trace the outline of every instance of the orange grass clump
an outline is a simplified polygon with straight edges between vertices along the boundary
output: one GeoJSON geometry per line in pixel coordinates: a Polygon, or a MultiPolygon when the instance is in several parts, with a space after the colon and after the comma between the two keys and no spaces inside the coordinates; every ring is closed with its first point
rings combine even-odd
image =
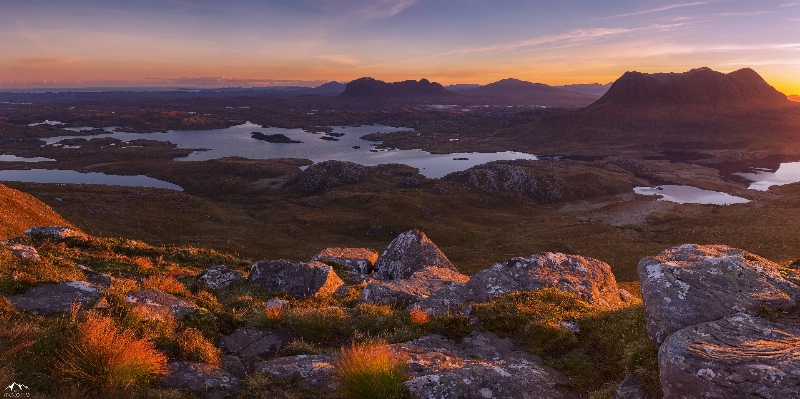
{"type": "Polygon", "coordinates": [[[155,348],[152,342],[136,338],[128,332],[120,332],[112,319],[90,311],[59,356],[55,364],[56,372],[64,379],[98,391],[105,389],[124,389],[147,382],[160,375],[167,374],[167,358],[155,348]]]}
{"type": "Polygon", "coordinates": [[[176,339],[182,356],[187,359],[214,365],[219,365],[221,361],[221,351],[212,343],[205,338],[200,331],[194,328],[189,328],[179,333],[176,339]]]}
{"type": "Polygon", "coordinates": [[[424,325],[430,322],[430,316],[425,309],[418,308],[413,308],[409,314],[411,322],[417,325],[424,325]]]}
{"type": "Polygon", "coordinates": [[[172,276],[157,275],[143,279],[143,287],[146,289],[152,289],[174,294],[184,294],[189,292],[186,287],[172,276]]]}
{"type": "Polygon", "coordinates": [[[410,398],[410,392],[402,385],[406,378],[404,371],[407,362],[389,346],[384,342],[374,342],[359,344],[353,343],[351,347],[344,347],[336,364],[335,376],[340,384],[340,390],[345,398],[354,399],[391,399],[410,398]]]}

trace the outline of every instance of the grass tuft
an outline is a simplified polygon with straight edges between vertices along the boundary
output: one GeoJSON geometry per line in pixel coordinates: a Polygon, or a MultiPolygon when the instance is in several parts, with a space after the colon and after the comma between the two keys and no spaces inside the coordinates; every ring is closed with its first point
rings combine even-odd
{"type": "Polygon", "coordinates": [[[340,357],[337,362],[335,374],[340,386],[340,391],[346,399],[389,399],[412,398],[411,393],[402,385],[406,378],[404,371],[406,362],[395,353],[385,342],[374,343],[353,344],[349,347],[342,348],[340,357]]]}
{"type": "Polygon", "coordinates": [[[427,311],[423,309],[419,308],[413,308],[409,313],[409,315],[411,322],[417,325],[424,325],[429,323],[431,318],[427,311]]]}
{"type": "Polygon", "coordinates": [[[67,344],[60,353],[55,364],[56,373],[65,380],[95,391],[123,389],[146,383],[167,372],[167,358],[157,350],[150,341],[135,338],[129,333],[120,331],[111,319],[92,312],[89,312],[67,344]]]}
{"type": "Polygon", "coordinates": [[[187,328],[179,333],[176,338],[177,343],[180,351],[181,357],[188,360],[197,361],[214,365],[219,365],[221,361],[221,351],[212,343],[198,330],[194,328],[187,328]]]}

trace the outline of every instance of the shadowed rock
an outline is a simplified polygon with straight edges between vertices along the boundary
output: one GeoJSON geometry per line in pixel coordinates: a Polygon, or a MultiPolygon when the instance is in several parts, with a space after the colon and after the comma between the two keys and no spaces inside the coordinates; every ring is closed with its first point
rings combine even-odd
{"type": "Polygon", "coordinates": [[[800,288],[781,274],[779,265],[763,258],[742,250],[720,245],[705,245],[687,244],[667,249],[657,256],[644,258],[639,262],[638,267],[648,334],[654,342],[661,343],[673,332],[694,324],[715,320],[741,312],[755,315],[763,305],[775,309],[787,309],[796,305],[796,298],[800,288]]]}
{"type": "Polygon", "coordinates": [[[296,298],[305,298],[320,296],[332,295],[344,284],[331,267],[322,263],[314,261],[307,263],[283,260],[262,260],[253,264],[248,279],[248,283],[260,286],[271,292],[288,294],[296,298]]]}
{"type": "Polygon", "coordinates": [[[102,273],[97,272],[85,266],[81,265],[77,265],[78,269],[83,273],[87,280],[89,282],[97,286],[106,288],[110,287],[114,279],[113,277],[108,274],[102,273]]]}
{"type": "Polygon", "coordinates": [[[457,272],[456,268],[431,240],[421,230],[411,230],[401,234],[392,241],[375,264],[375,278],[386,280],[406,278],[410,278],[414,273],[430,267],[446,269],[457,272]]]}
{"type": "Polygon", "coordinates": [[[100,292],[98,288],[91,284],[83,281],[74,281],[57,284],[47,284],[31,288],[24,293],[19,295],[14,295],[6,298],[18,309],[31,312],[48,314],[69,312],[72,303],[80,303],[84,309],[89,307],[99,296],[100,292]]]}
{"type": "Polygon", "coordinates": [[[161,291],[150,289],[146,289],[126,294],[126,301],[132,308],[141,312],[148,319],[160,319],[165,320],[170,319],[179,320],[197,309],[196,305],[192,303],[161,291]]]}
{"type": "Polygon", "coordinates": [[[261,373],[267,373],[278,379],[285,380],[289,380],[295,378],[299,378],[297,385],[298,388],[306,388],[321,392],[330,392],[334,390],[338,387],[338,383],[334,380],[332,373],[334,370],[335,354],[323,354],[321,355],[301,355],[284,357],[258,363],[254,365],[254,371],[261,373]]]}
{"type": "Polygon", "coordinates": [[[246,357],[254,356],[265,357],[273,355],[277,352],[284,346],[285,340],[278,336],[256,328],[240,328],[230,335],[225,335],[220,338],[220,347],[227,352],[246,357]]]}
{"type": "Polygon", "coordinates": [[[790,320],[791,325],[778,324],[742,313],[719,320],[697,324],[680,330],[668,336],[659,349],[660,379],[665,399],[690,398],[696,397],[725,399],[730,398],[800,398],[800,329],[796,327],[797,320],[790,320]]]}
{"type": "Polygon", "coordinates": [[[326,248],[314,256],[311,260],[329,264],[336,264],[344,266],[347,270],[345,277],[352,282],[358,283],[362,281],[374,271],[374,264],[378,258],[378,253],[373,250],[365,248],[326,248]]]}
{"type": "Polygon", "coordinates": [[[372,282],[366,285],[361,294],[360,302],[365,303],[389,304],[402,303],[414,303],[429,297],[433,293],[445,289],[455,290],[462,287],[470,278],[450,269],[430,267],[413,273],[409,278],[372,282]]]}
{"type": "Polygon", "coordinates": [[[225,288],[235,281],[244,280],[244,276],[238,271],[230,269],[224,265],[216,265],[207,269],[198,279],[198,284],[199,284],[213,290],[216,289],[221,289],[225,288]]]}
{"type": "Polygon", "coordinates": [[[188,389],[196,393],[206,393],[214,391],[223,391],[233,393],[238,392],[241,388],[241,382],[239,378],[216,366],[207,364],[184,361],[177,361],[169,363],[169,371],[167,375],[159,380],[157,384],[165,388],[182,389],[188,389]]]}
{"type": "Polygon", "coordinates": [[[629,374],[618,386],[618,387],[611,399],[650,399],[646,391],[640,382],[636,378],[634,374],[629,374]]]}

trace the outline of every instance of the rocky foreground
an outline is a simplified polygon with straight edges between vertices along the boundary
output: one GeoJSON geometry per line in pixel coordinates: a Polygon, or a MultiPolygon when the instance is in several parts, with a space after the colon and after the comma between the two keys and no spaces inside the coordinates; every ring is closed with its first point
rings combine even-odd
{"type": "MultiPolygon", "coordinates": [[[[366,248],[326,248],[309,261],[263,260],[255,262],[247,275],[221,264],[208,268],[194,280],[196,285],[215,293],[236,286],[255,286],[284,299],[270,299],[262,311],[276,316],[293,301],[351,296],[353,287],[359,287],[358,304],[400,306],[422,318],[458,315],[467,319],[471,330],[459,341],[436,333],[389,345],[406,363],[406,388],[420,398],[578,398],[569,378],[539,356],[507,339],[480,328],[474,307],[505,295],[549,289],[560,291],[593,308],[613,310],[626,306],[636,295],[618,287],[610,267],[601,261],[576,255],[547,252],[497,263],[471,277],[463,275],[422,231],[411,230],[397,236],[381,254],[366,248]]],[[[665,398],[800,398],[800,322],[795,311],[800,292],[800,273],[747,252],[724,246],[689,244],[668,249],[656,256],[642,259],[638,266],[647,332],[657,349],[661,388],[665,398]]],[[[338,353],[285,355],[292,338],[281,331],[255,327],[241,327],[220,336],[216,348],[222,355],[219,362],[172,360],[167,374],[159,379],[156,386],[193,392],[205,398],[218,398],[241,393],[244,380],[256,374],[294,383],[296,388],[323,393],[335,393],[338,383],[333,374],[338,353]]],[[[120,278],[79,265],[83,279],[35,286],[6,299],[19,311],[49,315],[69,312],[79,303],[84,308],[104,309],[110,306],[104,293],[120,278]]],[[[129,289],[124,296],[125,306],[143,316],[142,320],[185,320],[205,311],[195,301],[153,288],[129,289]]],[[[71,228],[44,227],[27,230],[27,236],[58,240],[87,241],[87,236],[71,228]]],[[[632,373],[615,389],[614,398],[647,398],[647,392],[632,373]]],[[[12,254],[34,265],[42,261],[35,247],[5,242],[12,254]]],[[[567,320],[552,328],[571,334],[581,330],[577,323],[567,320]]],[[[328,308],[330,312],[348,313],[352,309],[328,308]]]]}

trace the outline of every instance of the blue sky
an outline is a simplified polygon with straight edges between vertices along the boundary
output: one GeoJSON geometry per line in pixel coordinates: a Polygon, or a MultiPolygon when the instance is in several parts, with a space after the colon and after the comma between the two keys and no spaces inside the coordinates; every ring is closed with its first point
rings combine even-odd
{"type": "Polygon", "coordinates": [[[348,81],[365,75],[389,81],[424,78],[445,83],[485,83],[511,77],[551,84],[609,82],[630,69],[646,72],[679,72],[704,65],[725,72],[751,66],[782,92],[800,92],[800,1],[775,0],[657,1],[546,1],[416,0],[341,1],[327,0],[260,1],[248,0],[211,1],[165,0],[114,1],[78,0],[67,1],[5,0],[0,5],[0,83],[4,86],[170,85],[195,83],[257,85],[297,83],[311,84],[332,80],[348,81]]]}

